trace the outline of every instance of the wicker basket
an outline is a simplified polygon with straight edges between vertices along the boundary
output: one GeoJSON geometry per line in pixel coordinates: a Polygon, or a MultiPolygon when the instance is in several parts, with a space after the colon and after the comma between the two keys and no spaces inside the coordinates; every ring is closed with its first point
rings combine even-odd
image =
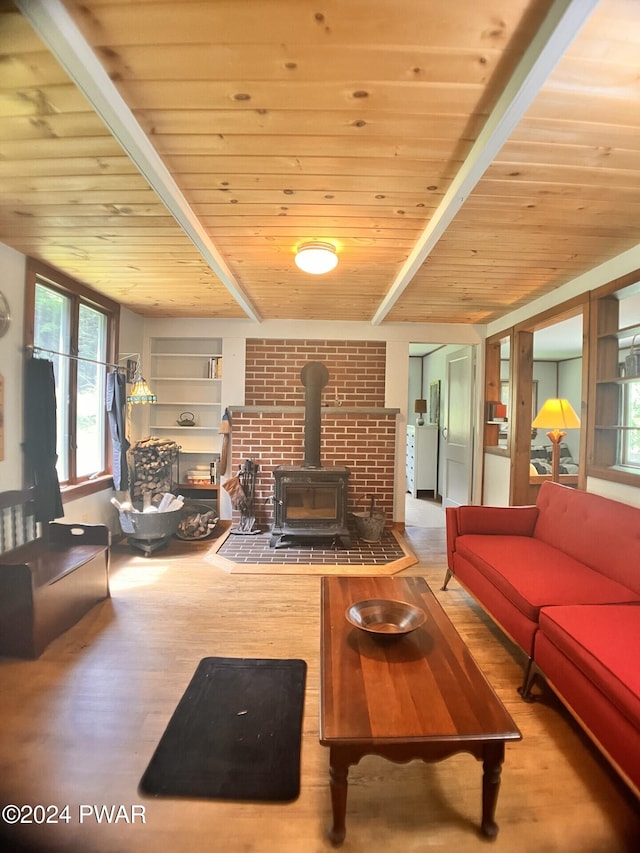
{"type": "Polygon", "coordinates": [[[632,340],[631,348],[629,353],[625,359],[625,375],[633,377],[640,376],[640,346],[636,346],[636,338],[640,337],[639,335],[635,335],[632,340]]]}

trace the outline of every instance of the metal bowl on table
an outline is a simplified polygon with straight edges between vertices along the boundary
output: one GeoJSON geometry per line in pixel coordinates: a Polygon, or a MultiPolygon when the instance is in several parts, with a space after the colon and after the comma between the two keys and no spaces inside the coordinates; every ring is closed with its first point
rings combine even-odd
{"type": "Polygon", "coordinates": [[[423,625],[427,617],[425,612],[420,608],[409,603],[397,600],[377,599],[369,599],[353,603],[346,611],[346,619],[354,626],[370,633],[383,636],[392,636],[403,635],[411,632],[423,625]]]}

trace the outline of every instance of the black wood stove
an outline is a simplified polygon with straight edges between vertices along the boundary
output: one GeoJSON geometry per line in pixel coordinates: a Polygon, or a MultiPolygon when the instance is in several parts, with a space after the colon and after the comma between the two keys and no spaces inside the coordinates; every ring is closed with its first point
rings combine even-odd
{"type": "Polygon", "coordinates": [[[301,379],[305,389],[304,466],[279,466],[274,470],[275,486],[274,496],[275,516],[270,543],[271,547],[282,547],[293,540],[326,537],[331,538],[334,548],[339,544],[346,548],[350,548],[351,542],[347,522],[348,486],[350,471],[347,467],[322,467],[320,460],[321,430],[321,393],[329,378],[328,368],[318,362],[310,362],[301,370],[301,379]]]}

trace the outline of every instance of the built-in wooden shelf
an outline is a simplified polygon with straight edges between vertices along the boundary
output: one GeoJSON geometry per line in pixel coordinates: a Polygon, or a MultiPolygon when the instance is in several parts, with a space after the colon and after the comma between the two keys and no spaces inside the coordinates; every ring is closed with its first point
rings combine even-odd
{"type": "Polygon", "coordinates": [[[199,485],[188,483],[178,483],[175,488],[186,489],[196,491],[219,491],[219,485],[215,484],[197,484],[199,485]]]}

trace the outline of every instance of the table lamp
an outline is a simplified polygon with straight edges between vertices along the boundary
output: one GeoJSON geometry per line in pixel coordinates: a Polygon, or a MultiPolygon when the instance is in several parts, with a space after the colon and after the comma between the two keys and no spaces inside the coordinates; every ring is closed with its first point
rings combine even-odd
{"type": "Polygon", "coordinates": [[[419,415],[415,423],[419,426],[424,425],[424,419],[423,415],[427,412],[427,403],[426,399],[416,399],[414,405],[414,412],[419,415]]]}
{"type": "Polygon", "coordinates": [[[580,429],[580,420],[567,399],[549,398],[545,402],[532,423],[532,428],[540,428],[550,430],[546,433],[552,444],[552,482],[559,482],[559,444],[566,435],[566,429],[580,429]]]}

